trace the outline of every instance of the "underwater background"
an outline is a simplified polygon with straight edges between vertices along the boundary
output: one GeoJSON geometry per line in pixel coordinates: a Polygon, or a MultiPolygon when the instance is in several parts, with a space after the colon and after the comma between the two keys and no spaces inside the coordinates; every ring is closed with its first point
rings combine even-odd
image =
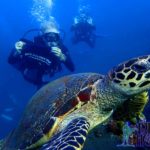
{"type": "MultiPolygon", "coordinates": [[[[150,53],[150,0],[88,0],[84,1],[78,0],[54,0],[54,6],[53,4],[52,14],[55,18],[61,29],[65,30],[65,36],[64,43],[68,48],[76,68],[74,73],[85,72],[95,72],[105,74],[114,66],[133,57],[141,55],[146,55],[150,53]],[[102,37],[97,39],[95,48],[91,49],[84,42],[73,46],[70,40],[72,35],[70,31],[74,16],[77,15],[79,5],[83,5],[81,3],[90,5],[90,13],[96,26],[96,34],[102,37]]],[[[8,56],[15,42],[28,30],[34,28],[39,28],[39,24],[31,14],[31,9],[33,5],[33,0],[28,0],[20,1],[14,0],[6,1],[1,1],[0,10],[0,84],[0,138],[4,137],[13,129],[14,129],[28,101],[36,91],[36,87],[24,80],[20,72],[15,69],[7,63],[8,56]]],[[[71,73],[64,67],[62,72],[55,75],[51,80],[53,80],[57,78],[71,73]]],[[[147,105],[145,112],[148,120],[150,120],[150,104],[147,105]]]]}

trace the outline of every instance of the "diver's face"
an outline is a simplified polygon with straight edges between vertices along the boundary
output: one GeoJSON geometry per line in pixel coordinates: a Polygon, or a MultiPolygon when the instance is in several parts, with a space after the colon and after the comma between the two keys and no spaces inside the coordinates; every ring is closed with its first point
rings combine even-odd
{"type": "Polygon", "coordinates": [[[52,46],[56,46],[59,41],[59,35],[56,33],[51,32],[49,33],[45,33],[47,34],[43,35],[44,42],[45,42],[47,46],[51,47],[52,46]]]}
{"type": "Polygon", "coordinates": [[[48,42],[46,43],[48,47],[53,47],[57,46],[57,43],[55,42],[48,42]]]}

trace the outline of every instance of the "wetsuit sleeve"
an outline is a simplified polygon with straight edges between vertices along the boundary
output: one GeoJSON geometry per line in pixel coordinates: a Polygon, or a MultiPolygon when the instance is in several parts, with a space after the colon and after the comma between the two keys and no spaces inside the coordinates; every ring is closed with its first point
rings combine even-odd
{"type": "Polygon", "coordinates": [[[66,61],[65,60],[64,64],[69,70],[73,72],[75,69],[74,63],[73,62],[70,56],[68,54],[66,61]]]}
{"type": "Polygon", "coordinates": [[[63,62],[66,67],[71,71],[73,72],[75,69],[74,63],[73,62],[71,58],[68,50],[67,47],[66,48],[63,44],[61,47],[61,49],[63,53],[66,57],[66,60],[63,62]]]}
{"type": "Polygon", "coordinates": [[[16,50],[14,47],[11,51],[9,56],[8,57],[8,62],[9,64],[13,64],[19,62],[21,59],[20,55],[16,50]]]}
{"type": "Polygon", "coordinates": [[[22,39],[18,40],[21,41],[22,41],[26,43],[24,47],[23,45],[23,48],[18,52],[15,46],[13,47],[8,57],[8,60],[7,60],[9,64],[13,65],[16,69],[23,70],[26,62],[24,58],[24,53],[27,49],[31,49],[32,42],[28,40],[22,39]]]}

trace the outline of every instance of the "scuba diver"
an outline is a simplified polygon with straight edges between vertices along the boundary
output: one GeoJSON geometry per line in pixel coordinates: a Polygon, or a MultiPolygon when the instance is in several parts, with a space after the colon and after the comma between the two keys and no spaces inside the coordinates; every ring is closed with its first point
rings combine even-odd
{"type": "MultiPolygon", "coordinates": [[[[21,72],[25,80],[26,80],[34,84],[39,88],[43,85],[47,83],[47,81],[43,81],[43,76],[48,74],[51,78],[54,74],[62,70],[62,68],[61,64],[64,64],[68,70],[72,72],[76,69],[75,68],[67,48],[63,43],[59,32],[54,25],[53,25],[51,21],[50,23],[46,23],[42,25],[40,32],[42,32],[42,34],[35,36],[33,41],[26,39],[25,36],[15,43],[15,47],[12,50],[10,54],[8,59],[8,63],[12,65],[21,72]]],[[[29,30],[25,35],[30,32],[29,30]]]]}
{"type": "Polygon", "coordinates": [[[72,26],[71,27],[71,31],[74,32],[74,35],[72,39],[72,43],[75,44],[82,41],[86,42],[91,48],[94,48],[96,40],[96,36],[94,32],[96,29],[96,27],[94,26],[92,17],[90,16],[87,10],[88,10],[87,6],[81,6],[83,7],[79,8],[79,15],[74,18],[74,22],[72,26]]]}

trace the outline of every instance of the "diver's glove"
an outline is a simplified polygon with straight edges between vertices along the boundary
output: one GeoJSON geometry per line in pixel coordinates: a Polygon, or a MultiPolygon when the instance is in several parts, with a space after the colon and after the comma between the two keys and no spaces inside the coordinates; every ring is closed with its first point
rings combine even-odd
{"type": "Polygon", "coordinates": [[[26,43],[22,41],[19,41],[15,43],[15,48],[18,53],[22,53],[21,52],[23,48],[26,44],[26,43]]]}
{"type": "Polygon", "coordinates": [[[57,47],[53,47],[52,46],[51,51],[56,57],[58,57],[60,61],[65,61],[66,60],[66,56],[62,53],[61,49],[57,47]]]}

